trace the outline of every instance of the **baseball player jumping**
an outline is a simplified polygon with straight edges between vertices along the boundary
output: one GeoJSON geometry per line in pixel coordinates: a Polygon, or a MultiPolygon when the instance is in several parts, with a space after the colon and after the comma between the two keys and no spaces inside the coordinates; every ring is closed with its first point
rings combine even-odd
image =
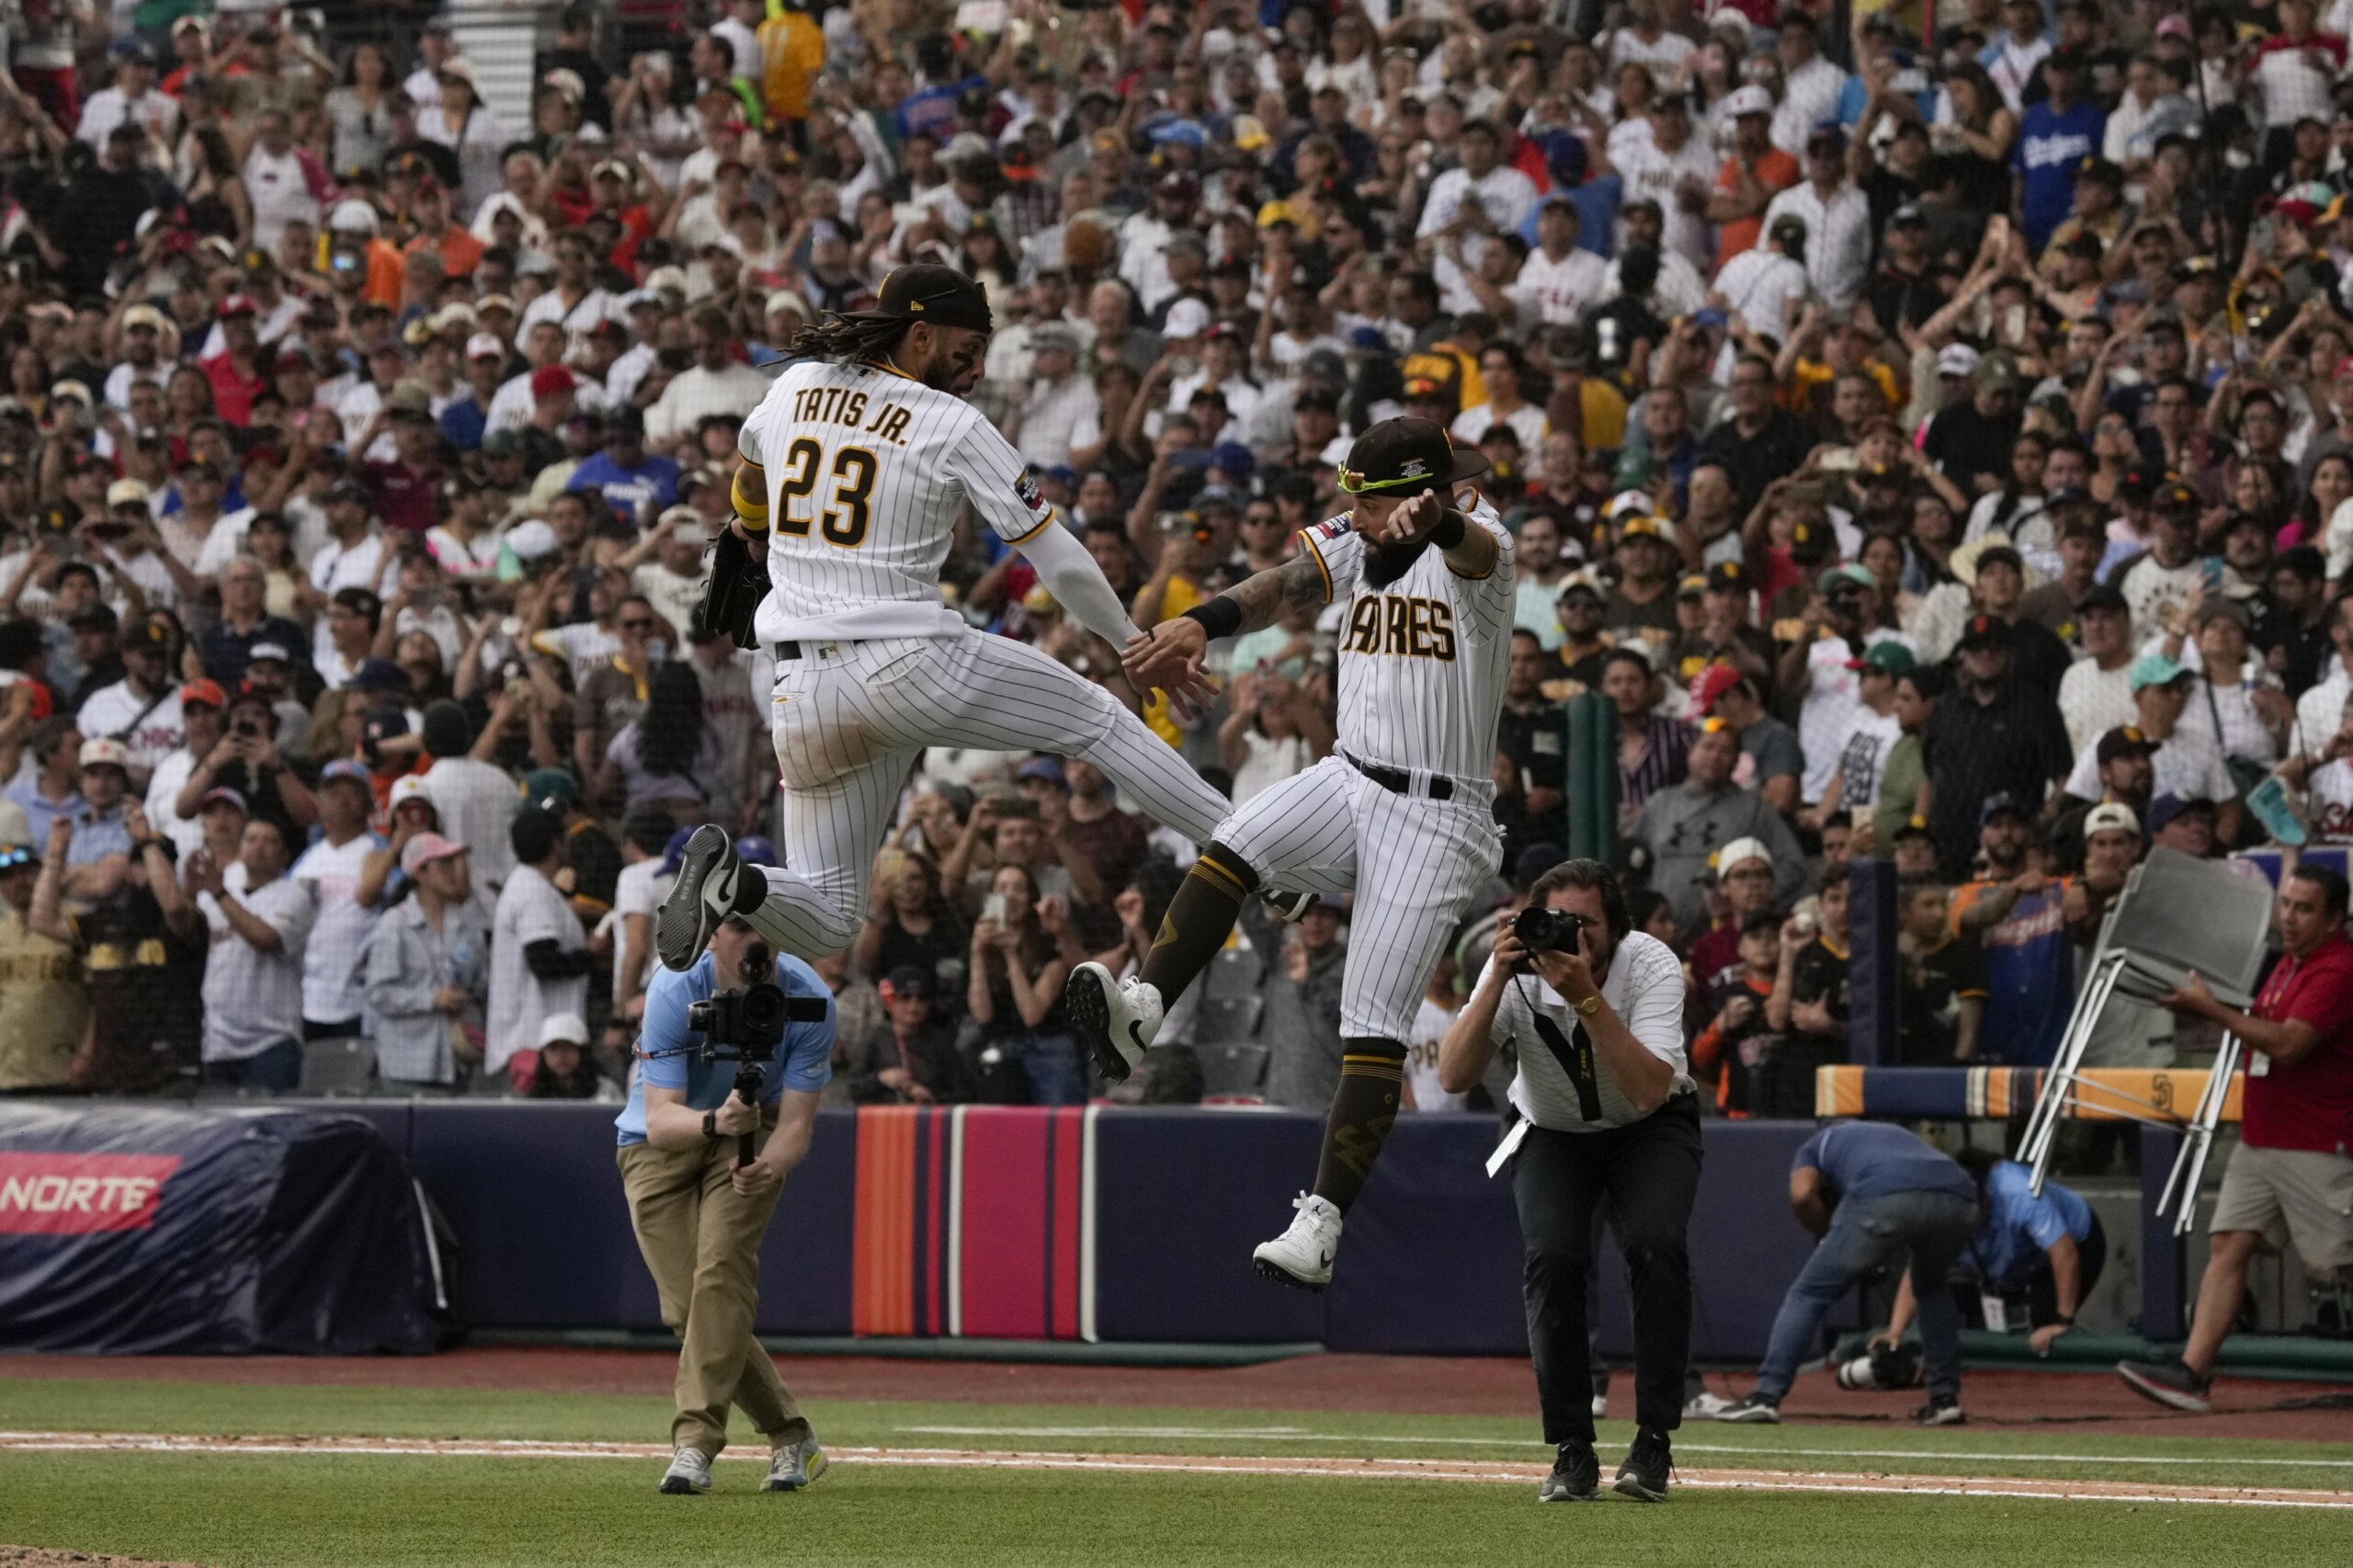
{"type": "Polygon", "coordinates": [[[1355,499],[1351,511],[1303,530],[1295,558],[1158,627],[1125,657],[1131,681],[1190,687],[1210,641],[1270,625],[1286,613],[1344,598],[1336,754],[1256,796],[1221,824],[1176,896],[1139,976],[1119,983],[1101,964],[1080,964],[1065,984],[1066,1009],[1107,1078],[1123,1078],[1154,1040],[1165,1010],[1222,947],[1245,901],[1270,881],[1309,894],[1357,892],[1342,995],[1343,1062],[1312,1194],[1302,1195],[1289,1230],[1254,1252],[1261,1274],[1313,1290],[1327,1284],[1345,1212],[1366,1181],[1397,1113],[1408,1037],[1429,974],[1476,889],[1498,869],[1502,841],[1493,819],[1491,779],[1515,599],[1510,538],[1483,499],[1457,511],[1455,489],[1486,466],[1475,450],[1453,450],[1440,425],[1399,417],[1373,426],[1353,445],[1339,483],[1355,499]]]}
{"type": "MultiPolygon", "coordinates": [[[[790,347],[796,357],[742,428],[732,528],[755,561],[764,554],[768,585],[750,626],[778,662],[771,732],[785,789],[786,867],[745,869],[717,825],[698,828],[657,919],[656,950],[666,968],[688,969],[720,922],[738,915],[779,949],[809,960],[847,948],[858,929],[872,864],[912,764],[927,746],[1040,751],[1087,759],[1118,784],[1122,800],[1200,843],[1226,813],[1228,802],[1108,693],[1023,642],[974,631],[941,601],[938,575],[962,502],[1029,560],[1042,584],[1079,623],[1120,648],[1142,637],[1097,566],[1040,493],[1017,451],[959,392],[977,378],[993,325],[984,289],[949,267],[918,264],[892,271],[876,306],[803,330],[790,347]]],[[[1196,671],[1167,690],[1182,705],[1207,692],[1196,671]]]]}

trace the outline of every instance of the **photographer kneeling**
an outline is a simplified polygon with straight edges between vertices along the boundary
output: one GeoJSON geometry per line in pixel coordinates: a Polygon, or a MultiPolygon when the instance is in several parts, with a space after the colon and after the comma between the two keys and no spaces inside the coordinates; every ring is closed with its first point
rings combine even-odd
{"type": "Polygon", "coordinates": [[[731,918],[712,934],[707,950],[685,971],[659,968],[646,992],[638,1074],[621,1116],[617,1156],[633,1230],[657,1288],[663,1319],[683,1339],[672,1432],[674,1458],[659,1486],[666,1494],[700,1494],[710,1487],[710,1463],[725,1446],[730,1404],[741,1407],[773,1450],[763,1491],[794,1491],[814,1480],[826,1462],[811,1427],[754,1335],[758,1247],[786,1176],[808,1152],[820,1093],[830,1078],[835,1018],[829,989],[808,965],[774,951],[747,924],[731,918]],[[730,990],[719,1006],[749,1014],[763,996],[749,988],[772,983],[790,998],[785,1017],[811,1014],[807,1021],[774,1021],[765,1037],[704,1013],[723,978],[730,990]],[[757,1089],[747,1096],[744,1079],[756,1072],[757,1089]]]}
{"type": "Polygon", "coordinates": [[[1517,1044],[1519,1066],[1508,1096],[1518,1116],[1490,1168],[1508,1158],[1527,1255],[1524,1292],[1546,1439],[1557,1447],[1556,1465],[1540,1491],[1540,1501],[1584,1501],[1598,1496],[1586,1296],[1597,1209],[1606,1198],[1615,1214],[1631,1278],[1639,1434],[1616,1476],[1615,1490],[1644,1501],[1664,1501],[1671,1461],[1668,1435],[1681,1421],[1693,1307],[1686,1235],[1702,1163],[1698,1103],[1683,1045],[1681,964],[1664,942],[1631,929],[1625,898],[1616,876],[1598,861],[1579,859],[1556,866],[1534,882],[1527,909],[1499,931],[1491,959],[1440,1047],[1439,1082],[1450,1093],[1468,1089],[1506,1040],[1517,1044]]]}

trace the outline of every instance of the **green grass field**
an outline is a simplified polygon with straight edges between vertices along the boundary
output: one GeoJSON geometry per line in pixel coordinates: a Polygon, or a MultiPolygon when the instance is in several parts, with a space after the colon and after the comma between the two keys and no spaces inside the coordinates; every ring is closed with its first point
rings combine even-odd
{"type": "MultiPolygon", "coordinates": [[[[2038,1565],[2244,1560],[2342,1566],[2353,1517],[2337,1511],[2203,1505],[1685,1489],[1657,1509],[1614,1498],[1589,1506],[1539,1508],[1525,1484],[1029,1469],[906,1468],[846,1459],[800,1497],[758,1494],[756,1465],[722,1462],[710,1497],[657,1497],[659,1460],[0,1452],[0,1541],[238,1568],[360,1563],[495,1565],[817,1563],[1360,1564],[1551,1562],[1572,1551],[1612,1562],[1680,1562],[1716,1559],[1861,1568],[1945,1560],[2038,1565]]],[[[451,1390],[121,1381],[0,1381],[0,1427],[6,1430],[660,1443],[667,1412],[650,1399],[451,1390]]],[[[1273,1412],[824,1401],[809,1411],[828,1447],[1535,1462],[1545,1456],[1529,1420],[1273,1412]]],[[[2086,1432],[1810,1425],[1761,1428],[1697,1425],[1677,1445],[1681,1463],[1694,1467],[2353,1490],[2353,1446],[2094,1436],[2086,1432]]],[[[1631,1429],[1604,1426],[1605,1464],[1615,1462],[1631,1429]]]]}

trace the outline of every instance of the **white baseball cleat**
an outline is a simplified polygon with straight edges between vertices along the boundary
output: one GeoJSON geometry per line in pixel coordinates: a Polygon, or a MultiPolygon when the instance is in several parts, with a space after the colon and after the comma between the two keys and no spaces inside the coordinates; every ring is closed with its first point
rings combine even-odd
{"type": "Polygon", "coordinates": [[[1294,1200],[1295,1217],[1282,1235],[1254,1249],[1254,1261],[1257,1273],[1279,1283],[1317,1292],[1328,1286],[1343,1223],[1342,1212],[1324,1198],[1303,1193],[1294,1200]]]}
{"type": "Polygon", "coordinates": [[[1074,968],[1063,988],[1066,1017],[1086,1044],[1097,1073],[1109,1083],[1126,1080],[1154,1040],[1163,1021],[1164,1005],[1157,988],[1133,977],[1120,983],[1103,964],[1088,961],[1074,968]]]}
{"type": "Polygon", "coordinates": [[[1289,925],[1298,923],[1320,902],[1319,895],[1312,892],[1293,892],[1277,889],[1261,890],[1258,896],[1275,918],[1289,925]]]}
{"type": "Polygon", "coordinates": [[[712,1486],[709,1458],[699,1450],[681,1446],[674,1451],[673,1459],[659,1485],[659,1493],[665,1494],[699,1494],[708,1493],[712,1486]]]}

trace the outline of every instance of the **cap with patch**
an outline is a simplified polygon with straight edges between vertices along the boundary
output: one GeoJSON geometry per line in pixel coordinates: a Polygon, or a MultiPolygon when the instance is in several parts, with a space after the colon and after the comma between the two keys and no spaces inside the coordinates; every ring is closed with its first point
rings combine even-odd
{"type": "Polygon", "coordinates": [[[201,678],[186,683],[180,687],[179,695],[183,709],[191,704],[206,705],[217,710],[226,708],[227,700],[224,691],[219,683],[209,678],[201,678]]]}
{"type": "Polygon", "coordinates": [[[84,741],[77,758],[79,767],[86,769],[94,767],[109,766],[128,769],[130,758],[128,748],[120,741],[106,737],[97,737],[84,741]]]}
{"type": "Polygon", "coordinates": [[[1708,578],[1703,574],[1695,573],[1683,575],[1677,583],[1677,598],[1703,597],[1708,585],[1708,578]]]}
{"type": "Polygon", "coordinates": [[[1957,646],[1964,650],[1973,647],[1995,648],[2008,648],[2012,638],[2012,629],[2008,622],[1997,617],[1981,614],[1970,619],[1966,623],[1957,646]]]}
{"type": "Polygon", "coordinates": [[[1977,350],[1966,344],[1954,343],[1947,346],[1939,351],[1936,363],[1937,373],[1940,376],[1968,376],[1973,373],[1981,359],[1977,350]]]}
{"type": "Polygon", "coordinates": [[[1741,562],[1734,561],[1723,561],[1715,564],[1707,572],[1707,584],[1711,590],[1722,592],[1734,592],[1746,591],[1750,585],[1748,574],[1741,562]]]}
{"type": "Polygon", "coordinates": [[[369,772],[363,765],[349,758],[339,758],[329,763],[321,770],[320,780],[321,788],[338,781],[353,783],[372,790],[372,784],[369,772]]]}
{"type": "Polygon", "coordinates": [[[984,286],[950,267],[917,263],[895,267],[884,278],[874,309],[848,313],[846,318],[852,321],[879,321],[927,322],[934,325],[987,332],[994,331],[992,314],[984,286]]]}
{"type": "Polygon", "coordinates": [[[1882,641],[1873,644],[1860,658],[1847,661],[1847,669],[1871,672],[1894,676],[1907,673],[1915,667],[1917,661],[1912,650],[1902,643],[1892,641],[1882,641]]]}
{"type": "Polygon", "coordinates": [[[1407,416],[1387,419],[1370,427],[1353,443],[1339,474],[1339,490],[1349,494],[1377,494],[1402,499],[1435,489],[1447,490],[1488,470],[1486,458],[1474,449],[1456,449],[1450,442],[1444,427],[1435,422],[1407,416]]]}
{"type": "Polygon", "coordinates": [[[108,507],[145,507],[150,498],[151,492],[145,483],[132,477],[115,480],[108,488],[106,498],[108,507]]]}
{"type": "Polygon", "coordinates": [[[2151,755],[2157,749],[2158,744],[2136,726],[2125,725],[2109,729],[2100,736],[2096,745],[2096,761],[2098,766],[2104,767],[2120,756],[2130,755],[2151,755]]]}
{"type": "Polygon", "coordinates": [[[565,769],[551,767],[533,770],[523,778],[521,793],[527,805],[545,809],[551,805],[576,801],[579,797],[578,784],[565,769]]]}

